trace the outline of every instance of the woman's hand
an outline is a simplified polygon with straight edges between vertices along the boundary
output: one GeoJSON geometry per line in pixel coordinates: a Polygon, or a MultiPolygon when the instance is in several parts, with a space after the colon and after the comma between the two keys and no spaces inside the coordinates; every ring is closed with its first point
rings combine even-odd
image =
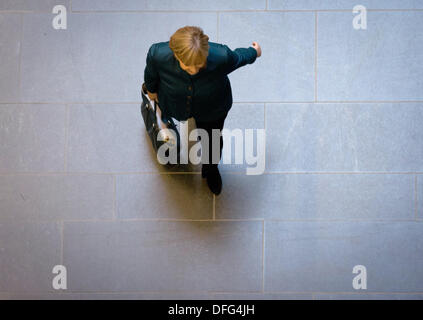
{"type": "Polygon", "coordinates": [[[152,93],[147,90],[147,93],[150,100],[153,100],[157,102],[158,104],[158,100],[157,93],[152,93]]]}
{"type": "MultiPolygon", "coordinates": [[[[162,122],[161,117],[162,117],[162,113],[159,106],[157,104],[156,107],[156,111],[158,119],[157,118],[159,126],[163,129],[167,128],[167,126],[166,124],[162,122]]],[[[147,93],[150,100],[155,101],[158,103],[157,93],[152,93],[147,90],[147,93]]]]}
{"type": "Polygon", "coordinates": [[[256,49],[257,53],[257,57],[260,57],[262,52],[261,49],[260,45],[256,42],[253,42],[252,44],[252,48],[253,47],[256,49]]]}

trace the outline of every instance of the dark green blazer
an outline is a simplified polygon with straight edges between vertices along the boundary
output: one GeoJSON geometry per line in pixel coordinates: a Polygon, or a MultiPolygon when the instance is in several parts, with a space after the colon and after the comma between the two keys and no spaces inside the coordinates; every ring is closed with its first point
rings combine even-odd
{"type": "Polygon", "coordinates": [[[232,105],[232,91],[229,79],[227,75],[238,68],[256,61],[257,52],[253,47],[245,48],[238,48],[232,51],[227,45],[220,44],[209,41],[209,50],[206,67],[202,69],[195,75],[191,75],[182,69],[169,46],[169,41],[152,44],[148,51],[144,76],[144,81],[148,91],[157,94],[163,120],[171,116],[179,121],[185,120],[192,116],[199,121],[213,121],[226,116],[232,105]]]}

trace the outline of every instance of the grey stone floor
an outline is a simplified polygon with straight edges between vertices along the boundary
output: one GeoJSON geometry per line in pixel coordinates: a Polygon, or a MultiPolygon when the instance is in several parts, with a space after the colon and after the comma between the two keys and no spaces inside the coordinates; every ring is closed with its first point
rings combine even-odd
{"type": "Polygon", "coordinates": [[[215,299],[423,299],[423,16],[423,1],[375,0],[360,1],[264,0],[167,1],[125,0],[0,0],[0,299],[215,299]],[[193,165],[168,170],[157,163],[139,114],[141,84],[147,49],[153,42],[166,41],[177,28],[186,25],[200,25],[212,41],[227,44],[230,48],[249,47],[254,40],[262,45],[263,57],[231,74],[234,104],[224,127],[266,129],[266,169],[263,175],[245,175],[246,165],[221,164],[223,193],[213,197],[199,173],[199,166],[193,165]],[[67,30],[52,29],[52,7],[61,3],[68,9],[67,30]],[[57,291],[52,288],[53,266],[63,264],[67,269],[67,290],[57,291]],[[354,30],[352,8],[357,4],[367,6],[367,30],[354,30]],[[367,290],[357,290],[352,287],[353,266],[364,265],[367,271],[367,290]]]}

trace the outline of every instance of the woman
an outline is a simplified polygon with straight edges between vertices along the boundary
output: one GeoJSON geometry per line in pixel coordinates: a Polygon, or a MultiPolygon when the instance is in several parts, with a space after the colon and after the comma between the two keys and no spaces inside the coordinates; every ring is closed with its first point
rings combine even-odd
{"type": "MultiPolygon", "coordinates": [[[[207,131],[209,139],[209,163],[202,163],[202,177],[207,179],[207,183],[211,191],[216,195],[220,194],[222,187],[222,182],[217,163],[212,163],[212,129],[222,130],[226,116],[232,105],[232,94],[230,82],[227,75],[238,68],[254,62],[256,58],[261,56],[261,49],[257,42],[253,42],[250,48],[239,48],[232,51],[228,46],[208,41],[209,37],[203,33],[201,28],[193,26],[186,26],[179,29],[171,36],[170,41],[155,43],[149,49],[146,60],[146,65],[144,73],[144,80],[149,98],[160,103],[159,115],[165,123],[170,116],[181,122],[191,117],[195,119],[196,127],[207,131]]],[[[220,159],[223,146],[223,139],[220,134],[220,159]]]]}

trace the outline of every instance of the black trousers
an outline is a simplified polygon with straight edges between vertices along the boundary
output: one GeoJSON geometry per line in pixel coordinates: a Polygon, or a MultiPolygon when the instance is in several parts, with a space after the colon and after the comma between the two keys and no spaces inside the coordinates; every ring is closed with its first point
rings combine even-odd
{"type": "MultiPolygon", "coordinates": [[[[219,159],[221,159],[223,146],[223,139],[221,131],[223,129],[225,118],[226,120],[227,113],[225,116],[221,118],[214,121],[200,121],[194,118],[196,125],[197,129],[203,129],[207,132],[208,136],[209,156],[209,163],[204,163],[202,164],[203,168],[202,169],[206,171],[212,166],[216,166],[217,168],[218,163],[212,163],[213,150],[212,145],[212,129],[220,129],[219,133],[220,137],[219,140],[219,159]]],[[[202,149],[204,145],[202,143],[202,149]]],[[[197,139],[201,140],[201,138],[197,139]]]]}

